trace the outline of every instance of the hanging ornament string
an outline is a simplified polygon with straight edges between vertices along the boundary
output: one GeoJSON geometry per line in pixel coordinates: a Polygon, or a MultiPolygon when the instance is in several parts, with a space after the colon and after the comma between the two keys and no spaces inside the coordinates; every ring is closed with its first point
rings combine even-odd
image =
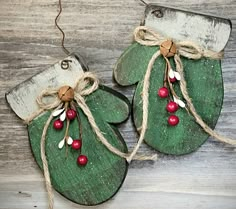
{"type": "Polygon", "coordinates": [[[140,0],[141,3],[146,6],[149,4],[143,0],[140,0]]]}
{"type": "Polygon", "coordinates": [[[61,46],[66,55],[69,55],[70,53],[68,49],[66,48],[64,44],[65,40],[65,34],[61,27],[58,25],[58,20],[62,12],[62,4],[61,0],[59,0],[59,11],[55,19],[55,24],[58,30],[61,32],[62,36],[61,42],[61,46]]]}
{"type": "Polygon", "coordinates": [[[174,74],[170,77],[174,78],[174,75],[179,80],[181,92],[187,104],[187,108],[184,102],[179,99],[174,90],[169,75],[167,80],[163,83],[168,82],[170,90],[173,96],[174,101],[179,105],[184,108],[194,116],[196,122],[203,128],[203,130],[207,133],[218,140],[232,145],[236,145],[236,140],[231,139],[220,135],[210,128],[202,119],[195,109],[187,90],[187,84],[184,78],[184,71],[182,62],[180,56],[196,60],[200,59],[204,57],[212,59],[223,59],[223,52],[218,53],[210,50],[204,49],[192,42],[188,41],[183,41],[175,43],[174,42],[163,37],[159,34],[153,30],[144,26],[140,26],[135,29],[134,34],[134,40],[140,44],[146,46],[160,46],[160,50],[154,53],[148,64],[145,76],[144,77],[142,95],[143,106],[142,107],[143,111],[141,131],[139,139],[137,144],[130,156],[128,161],[132,160],[138,150],[144,139],[147,128],[148,121],[149,95],[150,78],[152,69],[157,58],[162,55],[166,62],[166,74],[170,75],[174,74]],[[170,62],[168,57],[174,57],[174,61],[176,66],[176,71],[172,70],[170,62]]]}
{"type": "MultiPolygon", "coordinates": [[[[61,33],[62,34],[61,45],[62,49],[66,55],[70,55],[71,54],[69,50],[65,47],[65,38],[66,36],[64,32],[60,26],[59,27],[58,21],[60,16],[62,12],[62,4],[61,0],[59,0],[59,11],[55,19],[55,24],[57,28],[61,33]]],[[[70,65],[71,60],[65,59],[61,62],[61,67],[63,70],[67,70],[69,67],[69,63],[70,65]]]]}

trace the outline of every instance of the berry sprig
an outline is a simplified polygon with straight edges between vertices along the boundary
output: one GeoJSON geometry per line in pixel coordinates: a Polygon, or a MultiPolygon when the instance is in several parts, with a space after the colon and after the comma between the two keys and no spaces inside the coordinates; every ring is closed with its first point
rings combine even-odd
{"type": "Polygon", "coordinates": [[[55,117],[59,117],[54,121],[53,126],[55,130],[61,130],[63,129],[65,120],[66,120],[66,127],[65,134],[62,140],[59,143],[57,148],[62,149],[66,143],[66,154],[67,156],[68,149],[68,145],[71,145],[72,149],[77,150],[80,152],[78,157],[77,160],[77,164],[81,166],[85,166],[87,164],[88,160],[87,156],[81,154],[82,150],[82,125],[79,114],[76,110],[76,107],[73,101],[74,96],[74,92],[72,88],[68,86],[64,86],[59,89],[58,95],[59,97],[64,103],[61,109],[57,110],[56,110],[51,114],[55,117]],[[71,139],[73,138],[69,136],[69,130],[70,124],[76,117],[79,125],[79,139],[71,139]]]}
{"type": "MultiPolygon", "coordinates": [[[[172,113],[172,115],[169,116],[168,120],[168,124],[172,126],[176,126],[179,122],[179,120],[178,116],[174,115],[173,114],[174,113],[178,110],[179,106],[176,102],[172,101],[169,101],[166,106],[166,110],[170,113],[172,113]]],[[[160,98],[168,98],[169,96],[169,91],[167,87],[162,87],[158,90],[158,94],[160,98]]]]}
{"type": "Polygon", "coordinates": [[[174,43],[169,40],[164,42],[163,43],[160,47],[160,51],[166,61],[166,64],[164,76],[164,85],[158,91],[158,96],[161,98],[169,98],[169,101],[166,106],[166,110],[172,115],[169,116],[167,121],[170,126],[174,126],[178,125],[179,121],[179,117],[173,114],[177,111],[178,111],[179,107],[185,108],[185,103],[179,98],[174,89],[173,86],[174,83],[181,80],[181,78],[180,74],[172,69],[170,62],[167,57],[173,57],[176,53],[176,47],[174,43]]]}
{"type": "MultiPolygon", "coordinates": [[[[76,116],[78,121],[79,127],[79,139],[74,140],[72,144],[72,148],[75,150],[81,151],[80,152],[80,153],[77,159],[77,161],[78,165],[83,166],[85,166],[87,164],[88,160],[87,156],[85,155],[80,154],[82,153],[82,125],[80,116],[78,112],[77,112],[76,116]]],[[[73,102],[71,105],[75,110],[75,106],[73,102]]]]}

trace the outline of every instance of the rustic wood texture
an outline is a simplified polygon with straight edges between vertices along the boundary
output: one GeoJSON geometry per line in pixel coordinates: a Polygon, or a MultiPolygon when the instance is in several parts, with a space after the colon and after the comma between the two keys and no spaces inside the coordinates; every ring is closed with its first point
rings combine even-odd
{"type": "MultiPolygon", "coordinates": [[[[37,98],[43,90],[48,89],[57,89],[65,85],[70,85],[68,86],[74,87],[76,84],[80,75],[83,73],[83,68],[80,63],[78,59],[73,55],[65,58],[65,60],[70,60],[69,67],[66,71],[61,68],[62,61],[59,61],[53,65],[29,79],[13,88],[6,94],[6,98],[10,106],[13,110],[21,119],[26,120],[30,117],[37,111],[40,109],[37,103],[37,98]]],[[[45,97],[43,100],[45,102],[50,102],[52,98],[45,97]]]]}
{"type": "MultiPolygon", "coordinates": [[[[60,35],[54,24],[57,7],[57,1],[35,0],[22,0],[8,1],[0,0],[0,90],[1,94],[0,107],[0,137],[0,209],[25,209],[34,208],[47,209],[47,198],[42,174],[31,154],[26,127],[18,117],[8,107],[4,98],[4,94],[16,85],[53,64],[65,56],[60,47],[60,35]]],[[[158,161],[154,163],[146,162],[132,162],[125,183],[118,194],[111,201],[93,208],[119,209],[123,208],[134,209],[144,208],[149,209],[157,208],[168,209],[213,209],[217,208],[236,209],[236,151],[235,147],[216,142],[210,139],[198,151],[186,156],[176,157],[161,154],[158,161]]],[[[132,38],[132,31],[139,24],[145,8],[135,0],[108,0],[86,1],[64,0],[63,4],[65,9],[61,18],[60,22],[67,35],[66,43],[71,51],[78,51],[87,61],[91,70],[96,73],[109,86],[121,91],[131,100],[133,95],[133,88],[124,89],[119,87],[111,80],[113,67],[116,61],[126,47],[130,45],[132,38]]],[[[236,112],[236,85],[235,81],[236,75],[235,71],[236,61],[235,39],[236,35],[236,0],[214,0],[206,1],[186,0],[166,1],[152,0],[153,3],[225,17],[232,20],[233,30],[230,40],[225,50],[225,56],[222,65],[225,95],[223,107],[216,129],[219,132],[232,137],[236,136],[235,122],[236,112]]],[[[125,124],[119,127],[129,147],[134,145],[137,136],[130,120],[125,124]]],[[[74,204],[57,194],[55,208],[88,208],[74,204]]],[[[144,144],[139,152],[146,153],[155,152],[144,144]]]]}
{"type": "Polygon", "coordinates": [[[228,41],[231,31],[231,26],[229,20],[206,15],[198,14],[196,10],[194,13],[187,11],[178,10],[170,8],[161,7],[161,5],[149,4],[145,12],[145,20],[144,22],[145,26],[150,27],[156,30],[165,37],[170,37],[177,41],[183,41],[190,40],[198,44],[202,47],[206,49],[210,49],[214,51],[219,52],[223,50],[228,41]]]}
{"type": "MultiPolygon", "coordinates": [[[[160,98],[157,94],[158,90],[163,87],[165,75],[166,60],[160,55],[156,60],[151,73],[149,92],[149,108],[147,129],[145,135],[145,142],[153,148],[160,152],[168,154],[181,155],[190,153],[197,150],[207,139],[209,135],[197,124],[193,116],[184,108],[179,107],[174,115],[178,116],[180,121],[178,125],[174,127],[170,126],[167,121],[169,116],[173,115],[166,111],[166,104],[173,98],[160,98]]],[[[212,60],[204,58],[197,60],[190,60],[187,58],[181,57],[184,68],[185,76],[190,97],[197,112],[210,127],[214,128],[221,112],[223,96],[223,85],[221,67],[219,60],[212,60]]],[[[133,110],[133,118],[136,129],[139,133],[142,126],[143,110],[142,94],[144,84],[143,80],[147,69],[148,64],[153,55],[160,47],[149,47],[135,43],[128,47],[118,60],[114,70],[114,78],[121,86],[131,86],[137,83],[132,106],[133,110]]],[[[180,89],[179,82],[176,81],[173,85],[176,93],[182,101],[184,101],[182,93],[180,89]]],[[[170,64],[174,66],[173,57],[170,64]]]]}
{"type": "MultiPolygon", "coordinates": [[[[69,132],[69,136],[75,139],[79,139],[79,133],[82,133],[82,147],[79,151],[65,146],[61,149],[58,148],[58,145],[65,135],[65,124],[63,129],[59,131],[54,129],[52,121],[47,132],[46,152],[53,188],[67,198],[74,202],[84,205],[95,205],[100,204],[108,200],[115,195],[124,182],[127,173],[128,165],[125,159],[118,156],[112,153],[100,142],[92,129],[86,117],[83,113],[80,108],[76,108],[81,118],[81,124],[82,130],[79,130],[79,122],[75,120],[70,123],[69,132]],[[87,156],[88,162],[86,166],[77,166],[77,159],[80,154],[87,156]]],[[[94,93],[86,97],[86,101],[93,114],[98,126],[110,144],[123,152],[127,152],[127,147],[117,128],[113,125],[109,125],[107,121],[114,123],[120,122],[126,119],[129,114],[129,108],[125,102],[114,95],[111,91],[101,87],[94,93]]],[[[41,116],[37,118],[30,123],[28,128],[31,146],[35,158],[40,167],[43,168],[40,150],[40,142],[44,126],[50,115],[48,111],[41,116]]]]}
{"type": "MultiPolygon", "coordinates": [[[[53,122],[61,117],[58,116],[52,120],[47,131],[45,149],[53,188],[71,201],[84,205],[95,205],[103,203],[115,195],[123,183],[127,173],[128,165],[125,159],[117,156],[111,152],[101,143],[92,129],[86,117],[81,109],[77,106],[77,111],[80,119],[71,121],[69,127],[68,135],[73,139],[79,139],[81,133],[82,147],[80,150],[73,150],[71,147],[65,146],[60,150],[58,147],[62,140],[65,140],[66,127],[65,122],[62,130],[58,131],[53,128],[53,122]],[[79,155],[87,155],[88,161],[87,166],[77,166],[77,159],[79,155]],[[79,126],[79,120],[82,120],[79,126]]],[[[61,68],[62,61],[59,61],[48,69],[36,75],[17,86],[6,95],[7,101],[15,113],[24,120],[32,116],[35,112],[39,110],[36,100],[40,93],[46,89],[58,89],[64,85],[75,87],[81,74],[83,73],[83,69],[87,71],[87,66],[80,64],[79,56],[72,55],[64,59],[69,61],[69,68],[66,70],[61,68]]],[[[85,98],[87,104],[93,115],[98,126],[110,144],[123,152],[127,152],[127,147],[117,128],[114,124],[120,123],[128,119],[130,112],[130,105],[126,97],[110,88],[101,85],[97,90],[85,98]]],[[[41,139],[45,125],[53,108],[36,117],[29,123],[28,128],[30,143],[37,164],[43,169],[43,164],[41,158],[41,139]]],[[[51,97],[44,96],[43,101],[49,104],[54,102],[51,97]]],[[[60,93],[58,93],[60,99],[61,98],[60,93]]]]}

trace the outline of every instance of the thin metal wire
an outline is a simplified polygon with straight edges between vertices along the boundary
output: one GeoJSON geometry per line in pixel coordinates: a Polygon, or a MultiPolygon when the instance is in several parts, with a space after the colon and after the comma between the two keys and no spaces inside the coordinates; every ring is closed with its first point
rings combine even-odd
{"type": "Polygon", "coordinates": [[[65,40],[65,34],[61,27],[58,25],[58,20],[62,12],[62,5],[61,0],[59,0],[59,10],[58,14],[55,19],[55,24],[59,31],[61,32],[62,36],[61,45],[64,52],[68,55],[70,54],[69,50],[66,48],[64,44],[65,40]]]}
{"type": "MultiPolygon", "coordinates": [[[[58,14],[55,19],[55,24],[58,29],[61,33],[62,35],[61,46],[63,50],[67,55],[71,54],[69,50],[66,48],[64,42],[65,44],[65,38],[66,36],[64,32],[60,26],[58,24],[58,20],[62,12],[62,5],[61,0],[59,0],[59,10],[58,14]]],[[[68,67],[69,64],[66,59],[62,64],[62,67],[64,69],[68,69],[69,65],[68,67]],[[63,65],[64,64],[66,63],[66,66],[63,65]]],[[[144,0],[140,0],[140,2],[144,4],[144,5],[148,5],[144,0]]]]}
{"type": "Polygon", "coordinates": [[[144,1],[144,0],[140,0],[143,4],[147,6],[149,4],[144,1]]]}

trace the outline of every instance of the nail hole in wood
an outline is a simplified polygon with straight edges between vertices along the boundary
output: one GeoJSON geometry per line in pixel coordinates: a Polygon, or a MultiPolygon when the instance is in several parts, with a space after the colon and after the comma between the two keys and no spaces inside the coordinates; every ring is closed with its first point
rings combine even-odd
{"type": "Polygon", "coordinates": [[[157,10],[152,11],[152,13],[155,17],[160,18],[164,17],[163,16],[163,12],[159,9],[157,10]]]}
{"type": "Polygon", "coordinates": [[[67,70],[70,66],[69,62],[70,63],[73,61],[69,60],[63,60],[61,63],[61,67],[63,70],[67,70]]]}

